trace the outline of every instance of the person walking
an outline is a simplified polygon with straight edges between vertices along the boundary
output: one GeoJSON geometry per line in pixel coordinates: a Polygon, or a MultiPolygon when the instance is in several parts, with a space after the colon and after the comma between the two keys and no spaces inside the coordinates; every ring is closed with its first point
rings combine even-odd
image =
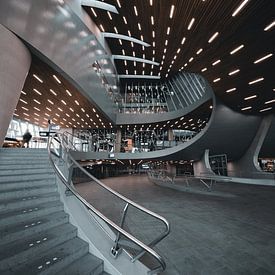
{"type": "Polygon", "coordinates": [[[28,129],[27,129],[23,136],[23,143],[22,147],[24,147],[25,143],[27,143],[27,148],[29,148],[29,143],[32,137],[32,136],[28,129]]]}

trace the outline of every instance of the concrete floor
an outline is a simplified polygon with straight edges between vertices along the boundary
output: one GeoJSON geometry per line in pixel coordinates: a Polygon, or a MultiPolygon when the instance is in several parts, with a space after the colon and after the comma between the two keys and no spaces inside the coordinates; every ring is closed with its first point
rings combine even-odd
{"type": "MultiPolygon", "coordinates": [[[[102,181],[106,184],[132,200],[163,216],[171,223],[171,234],[158,245],[155,249],[164,257],[167,264],[167,270],[162,274],[188,274],[192,275],[201,274],[257,274],[261,275],[268,274],[275,274],[275,187],[270,187],[234,184],[217,184],[215,188],[219,191],[234,195],[229,197],[187,193],[160,187],[149,182],[146,176],[126,176],[110,178],[102,181]]],[[[109,217],[118,222],[123,205],[120,201],[107,194],[93,184],[84,183],[76,185],[78,189],[88,201],[94,205],[109,217]]],[[[129,215],[126,221],[126,225],[132,233],[137,235],[141,240],[148,241],[153,239],[156,233],[160,231],[162,227],[158,222],[148,218],[134,210],[129,209],[129,215]]]]}

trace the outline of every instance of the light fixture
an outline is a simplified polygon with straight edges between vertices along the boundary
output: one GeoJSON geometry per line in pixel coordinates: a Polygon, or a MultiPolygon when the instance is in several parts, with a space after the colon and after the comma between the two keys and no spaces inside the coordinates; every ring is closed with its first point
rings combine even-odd
{"type": "Polygon", "coordinates": [[[241,71],[238,69],[235,70],[228,73],[229,76],[230,74],[230,76],[235,74],[241,71]]]}
{"type": "Polygon", "coordinates": [[[194,24],[195,20],[195,18],[192,18],[189,24],[187,29],[190,30],[191,29],[193,24],[194,24]]]}
{"type": "Polygon", "coordinates": [[[154,25],[154,18],[155,17],[151,16],[151,24],[154,25]]]}
{"type": "Polygon", "coordinates": [[[236,16],[243,8],[249,1],[250,0],[244,0],[237,8],[234,12],[233,11],[232,17],[236,16]]]}
{"type": "Polygon", "coordinates": [[[39,78],[36,74],[33,74],[33,77],[37,79],[40,83],[43,83],[43,80],[39,78]]]}
{"type": "Polygon", "coordinates": [[[248,83],[250,85],[257,83],[264,80],[263,76],[262,78],[259,78],[248,83]]]}
{"type": "Polygon", "coordinates": [[[268,101],[267,101],[263,104],[267,104],[274,103],[275,101],[275,99],[273,99],[268,101]]]}
{"type": "Polygon", "coordinates": [[[206,66],[205,68],[201,69],[201,72],[207,71],[207,70],[206,66]]]}
{"type": "Polygon", "coordinates": [[[57,94],[54,90],[50,89],[50,91],[53,95],[57,96],[57,94]]]}
{"type": "Polygon", "coordinates": [[[268,31],[269,30],[273,27],[275,26],[275,19],[273,22],[268,25],[264,28],[264,31],[268,31]]]}
{"type": "Polygon", "coordinates": [[[262,109],[258,112],[264,112],[272,109],[272,107],[267,107],[269,108],[262,109]]]}
{"type": "Polygon", "coordinates": [[[233,91],[236,91],[236,88],[232,88],[227,90],[226,89],[226,93],[229,93],[233,91]]]}
{"type": "Polygon", "coordinates": [[[214,40],[219,34],[219,32],[217,32],[213,34],[208,41],[208,43],[212,43],[214,40]]]}
{"type": "Polygon", "coordinates": [[[246,107],[245,107],[241,109],[243,111],[248,110],[253,108],[250,106],[246,107]]]}
{"type": "Polygon", "coordinates": [[[221,78],[217,78],[212,81],[215,83],[221,80],[221,78]]]}
{"type": "Polygon", "coordinates": [[[265,60],[266,59],[267,59],[273,56],[273,54],[271,53],[269,54],[268,54],[254,61],[254,64],[256,64],[265,60]]]}
{"type": "Polygon", "coordinates": [[[232,55],[239,51],[240,50],[245,46],[243,45],[241,45],[237,47],[230,52],[231,56],[232,55]]]}
{"type": "Polygon", "coordinates": [[[221,60],[218,60],[214,62],[213,61],[212,66],[214,66],[221,62],[221,60]]]}
{"type": "Polygon", "coordinates": [[[245,97],[244,100],[248,100],[253,99],[257,97],[257,95],[251,95],[253,96],[245,97]]]}
{"type": "Polygon", "coordinates": [[[61,84],[61,82],[56,75],[53,75],[54,79],[60,84],[61,84]]]}
{"type": "Polygon", "coordinates": [[[42,95],[42,93],[38,91],[38,90],[34,88],[33,91],[35,91],[38,95],[42,95]]]}
{"type": "Polygon", "coordinates": [[[72,95],[69,90],[66,89],[66,93],[70,96],[72,96],[72,95]]]}
{"type": "Polygon", "coordinates": [[[195,53],[198,55],[203,51],[202,47],[201,49],[200,49],[195,53]]]}

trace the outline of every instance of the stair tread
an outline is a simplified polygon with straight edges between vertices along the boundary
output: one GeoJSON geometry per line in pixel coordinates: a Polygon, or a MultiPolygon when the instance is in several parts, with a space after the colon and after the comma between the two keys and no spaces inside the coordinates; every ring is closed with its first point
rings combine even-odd
{"type": "Polygon", "coordinates": [[[88,254],[75,261],[69,265],[60,272],[59,272],[55,275],[72,275],[70,274],[79,275],[93,274],[95,273],[91,273],[100,267],[101,264],[103,270],[103,260],[102,260],[95,256],[89,253],[88,254]]]}
{"type": "MultiPolygon", "coordinates": [[[[54,180],[53,182],[49,181],[51,182],[43,182],[45,183],[40,185],[38,184],[31,186],[14,187],[11,182],[12,187],[1,191],[2,195],[4,193],[12,193],[18,191],[26,191],[37,190],[50,187],[56,187],[54,180]]],[[[45,179],[39,181],[39,182],[42,181],[42,183],[45,179]]],[[[0,184],[0,190],[1,188],[1,182],[0,184]]],[[[37,179],[36,181],[33,182],[37,182],[37,179]]]]}
{"type": "Polygon", "coordinates": [[[42,172],[38,174],[28,174],[22,175],[18,174],[14,175],[1,175],[0,173],[0,177],[1,183],[4,183],[5,181],[9,181],[8,182],[12,180],[16,182],[30,179],[31,180],[36,179],[40,180],[38,179],[44,178],[42,179],[49,178],[55,178],[54,170],[50,172],[42,172]]]}
{"type": "MultiPolygon", "coordinates": [[[[61,269],[59,264],[68,257],[72,257],[77,251],[84,249],[86,251],[82,253],[88,254],[88,244],[82,240],[77,237],[53,247],[44,253],[38,255],[27,263],[20,267],[13,266],[11,272],[15,271],[19,274],[26,274],[31,275],[45,272],[45,274],[56,274],[61,269]],[[59,270],[53,271],[56,266],[59,266],[59,270]]],[[[71,262],[75,260],[74,258],[71,262]]],[[[13,272],[9,274],[14,274],[13,272]]]]}
{"type": "Polygon", "coordinates": [[[56,197],[58,199],[60,197],[58,192],[52,192],[44,194],[40,194],[33,196],[25,196],[19,199],[20,198],[3,199],[1,200],[1,204],[3,205],[16,203],[17,204],[24,201],[24,202],[28,202],[28,201],[32,202],[33,200],[37,200],[45,198],[49,198],[56,197]]]}
{"type": "Polygon", "coordinates": [[[69,215],[62,210],[58,211],[52,213],[40,216],[34,217],[30,219],[21,221],[17,223],[12,224],[5,227],[0,230],[0,244],[2,245],[12,240],[17,240],[19,237],[19,239],[23,236],[27,236],[31,234],[45,230],[46,228],[49,229],[55,226],[63,224],[68,222],[69,218],[69,215]]]}
{"type": "Polygon", "coordinates": [[[5,245],[1,245],[0,250],[0,262],[1,264],[1,260],[9,258],[15,255],[17,255],[26,251],[33,248],[39,247],[40,244],[45,243],[56,238],[60,237],[60,232],[65,235],[64,236],[70,232],[74,231],[76,235],[77,228],[72,225],[68,223],[66,223],[66,224],[55,227],[48,230],[45,230],[32,235],[20,240],[14,241],[5,245]]]}
{"type": "MultiPolygon", "coordinates": [[[[35,209],[39,209],[38,210],[43,208],[47,208],[48,206],[53,207],[64,205],[60,202],[62,201],[57,201],[53,202],[38,204],[34,205],[20,209],[12,210],[13,211],[8,211],[1,213],[0,214],[0,220],[4,219],[4,218],[18,215],[34,211],[38,211],[35,209]],[[28,211],[31,209],[32,209],[32,211],[28,211]],[[27,212],[24,212],[25,211],[27,212]]],[[[0,225],[1,227],[1,222],[0,225]]]]}

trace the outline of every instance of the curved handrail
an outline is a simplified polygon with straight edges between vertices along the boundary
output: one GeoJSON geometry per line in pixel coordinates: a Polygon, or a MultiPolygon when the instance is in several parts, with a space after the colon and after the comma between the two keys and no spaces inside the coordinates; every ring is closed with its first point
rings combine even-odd
{"type": "Polygon", "coordinates": [[[61,138],[59,134],[54,135],[56,136],[51,137],[49,142],[48,151],[50,162],[58,176],[63,183],[74,196],[89,210],[122,235],[134,243],[142,249],[136,257],[132,259],[133,263],[136,260],[146,252],[149,254],[159,262],[159,266],[149,271],[149,274],[154,274],[159,272],[165,270],[166,264],[162,257],[150,247],[156,244],[166,237],[170,233],[170,228],[169,224],[167,220],[161,216],[147,209],[125,197],[110,188],[101,182],[96,178],[90,174],[73,159],[69,152],[70,148],[64,145],[64,133],[61,138]],[[86,201],[76,190],[68,181],[64,175],[55,163],[51,155],[57,155],[57,153],[51,151],[51,147],[53,140],[57,138],[58,136],[60,144],[66,150],[71,161],[88,176],[103,188],[122,200],[145,213],[163,222],[166,228],[164,232],[160,235],[148,245],[145,244],[119,226],[109,219],[98,210],[86,201]]]}

